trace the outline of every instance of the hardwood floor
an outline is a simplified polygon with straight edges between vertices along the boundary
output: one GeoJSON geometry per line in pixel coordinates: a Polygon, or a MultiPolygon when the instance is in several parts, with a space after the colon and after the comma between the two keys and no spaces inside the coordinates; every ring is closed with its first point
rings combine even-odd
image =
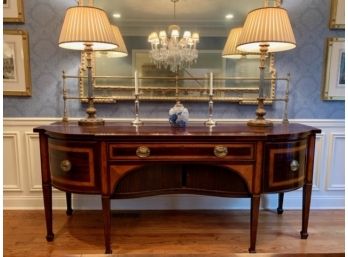
{"type": "MultiPolygon", "coordinates": [[[[305,257],[304,253],[344,253],[344,211],[331,210],[319,211],[311,211],[309,227],[309,237],[306,241],[300,239],[301,211],[285,211],[283,215],[278,215],[274,212],[261,210],[257,243],[257,254],[249,255],[247,251],[249,244],[249,211],[217,211],[164,211],[112,212],[112,245],[114,256],[135,256],[139,257],[182,256],[240,257],[249,256],[255,257],[278,256],[270,253],[288,253],[284,257],[299,253],[305,257]]],[[[103,223],[101,211],[74,211],[73,216],[67,217],[64,211],[54,211],[53,217],[55,240],[49,243],[45,241],[45,234],[44,211],[4,211],[4,239],[3,243],[4,257],[17,257],[28,256],[32,257],[57,256],[100,256],[104,252],[103,223]]],[[[320,256],[337,256],[335,255],[316,255],[320,256]]]]}

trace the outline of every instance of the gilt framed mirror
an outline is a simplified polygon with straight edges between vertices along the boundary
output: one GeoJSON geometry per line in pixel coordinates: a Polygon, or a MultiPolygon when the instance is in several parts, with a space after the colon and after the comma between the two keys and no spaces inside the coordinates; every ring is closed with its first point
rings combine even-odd
{"type": "MultiPolygon", "coordinates": [[[[151,61],[148,54],[148,50],[140,49],[133,49],[131,55],[131,61],[126,58],[112,58],[94,53],[93,57],[94,95],[97,97],[96,102],[105,103],[112,103],[116,101],[129,100],[134,100],[134,72],[138,71],[138,76],[140,95],[140,100],[153,101],[172,101],[177,98],[187,101],[205,101],[208,99],[209,87],[209,80],[210,72],[213,73],[214,100],[219,101],[236,102],[242,104],[255,104],[258,95],[259,75],[259,60],[246,58],[238,59],[227,59],[221,58],[221,50],[200,50],[200,56],[196,63],[189,68],[181,70],[176,74],[167,69],[158,69],[151,61]]],[[[266,94],[270,100],[274,97],[276,72],[274,66],[274,55],[271,55],[268,59],[266,70],[266,94]]],[[[80,75],[82,78],[80,81],[80,98],[86,97],[87,91],[87,75],[85,66],[84,56],[82,53],[81,62],[80,75]]]]}
{"type": "MultiPolygon", "coordinates": [[[[223,45],[218,48],[213,48],[215,39],[226,40],[230,28],[242,25],[248,12],[263,5],[264,0],[253,0],[247,1],[242,4],[226,0],[216,0],[213,5],[210,0],[194,0],[178,2],[176,18],[173,22],[171,0],[165,1],[148,0],[145,8],[134,8],[142,4],[140,0],[123,1],[119,0],[94,0],[94,5],[103,9],[108,13],[111,22],[119,27],[127,46],[128,56],[120,58],[114,58],[106,52],[95,52],[93,56],[94,95],[96,96],[95,102],[110,103],[117,101],[134,100],[134,75],[137,70],[139,82],[140,100],[144,101],[172,101],[177,98],[187,101],[207,101],[209,86],[209,74],[213,72],[214,101],[236,102],[242,104],[257,104],[256,99],[258,95],[259,79],[259,59],[248,58],[244,57],[237,59],[226,59],[221,57],[223,45]],[[158,69],[149,56],[150,46],[147,41],[152,30],[159,30],[174,22],[184,29],[189,28],[195,29],[200,32],[200,41],[198,47],[198,61],[185,69],[180,70],[176,74],[168,69],[158,69]],[[225,17],[221,18],[221,10],[234,10],[233,21],[226,22],[225,17]],[[116,13],[123,13],[122,18],[114,18],[116,13]],[[200,8],[196,8],[199,4],[200,8]]],[[[266,85],[267,99],[274,99],[276,74],[274,54],[267,59],[266,76],[266,85]]],[[[80,71],[80,98],[86,97],[86,79],[85,58],[82,53],[80,71]]],[[[270,104],[273,101],[265,101],[270,104]]]]}

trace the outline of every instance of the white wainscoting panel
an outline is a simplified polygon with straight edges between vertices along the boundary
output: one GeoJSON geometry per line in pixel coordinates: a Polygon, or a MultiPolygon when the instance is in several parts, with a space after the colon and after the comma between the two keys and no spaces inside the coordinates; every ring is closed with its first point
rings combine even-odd
{"type": "Polygon", "coordinates": [[[327,159],[326,174],[326,190],[344,190],[345,186],[345,168],[344,170],[345,164],[345,138],[344,134],[340,133],[333,133],[328,137],[330,138],[329,143],[329,154],[327,159]]]}
{"type": "Polygon", "coordinates": [[[40,193],[42,189],[41,176],[41,172],[40,155],[36,154],[40,152],[39,141],[39,136],[37,133],[31,132],[25,132],[24,134],[26,141],[27,155],[28,153],[27,164],[26,166],[28,170],[29,181],[28,179],[29,187],[29,191],[32,192],[39,191],[40,193]]]}
{"type": "Polygon", "coordinates": [[[321,157],[323,153],[324,135],[324,134],[320,133],[322,134],[317,134],[316,138],[315,149],[315,153],[313,177],[313,185],[312,190],[315,191],[319,191],[320,189],[320,185],[321,181],[320,179],[320,175],[322,171],[322,164],[321,162],[323,161],[321,157]]]}
{"type": "Polygon", "coordinates": [[[4,184],[3,188],[5,192],[18,192],[22,191],[21,176],[20,153],[19,137],[20,133],[16,131],[4,131],[3,138],[3,162],[4,160],[3,166],[4,172],[3,176],[4,184]]]}
{"type": "MultiPolygon", "coordinates": [[[[43,204],[41,186],[39,143],[39,136],[33,132],[33,128],[42,125],[46,125],[58,120],[58,118],[4,118],[3,149],[4,168],[3,183],[4,196],[3,207],[7,209],[43,209],[43,204]]],[[[344,181],[345,147],[345,128],[344,120],[294,120],[290,122],[296,122],[322,129],[322,133],[317,136],[314,169],[312,201],[311,209],[344,209],[345,203],[344,199],[345,187],[344,181]]],[[[161,195],[163,196],[146,197],[134,199],[118,200],[112,200],[112,209],[250,209],[250,199],[214,197],[191,195],[161,195]]],[[[101,209],[100,196],[79,195],[73,194],[73,206],[77,209],[101,209]]],[[[297,190],[285,194],[284,209],[302,209],[302,190],[297,190]]],[[[53,208],[58,209],[65,208],[65,194],[55,189],[53,195],[53,208]]],[[[275,209],[277,205],[277,194],[270,194],[262,197],[262,208],[275,209]]],[[[231,122],[245,122],[245,120],[234,120],[231,122]]]]}

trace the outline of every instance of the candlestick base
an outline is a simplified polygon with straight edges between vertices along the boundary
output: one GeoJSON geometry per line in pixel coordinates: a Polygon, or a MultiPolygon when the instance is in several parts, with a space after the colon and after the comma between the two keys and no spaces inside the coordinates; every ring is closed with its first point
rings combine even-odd
{"type": "Polygon", "coordinates": [[[208,120],[204,122],[205,126],[215,126],[216,124],[216,123],[213,119],[209,118],[208,120]]]}
{"type": "Polygon", "coordinates": [[[143,121],[140,120],[139,117],[136,117],[132,122],[131,124],[134,126],[136,126],[143,125],[143,121]]]}
{"type": "Polygon", "coordinates": [[[209,96],[208,107],[208,120],[204,122],[205,126],[215,126],[216,124],[217,123],[213,120],[212,116],[213,118],[213,96],[212,91],[209,96]]]}
{"type": "MultiPolygon", "coordinates": [[[[134,105],[135,113],[135,118],[132,122],[131,124],[134,126],[138,126],[143,124],[143,123],[139,118],[139,95],[136,89],[135,98],[134,104],[135,106],[134,105]]],[[[137,87],[136,88],[137,90],[137,87]]]]}

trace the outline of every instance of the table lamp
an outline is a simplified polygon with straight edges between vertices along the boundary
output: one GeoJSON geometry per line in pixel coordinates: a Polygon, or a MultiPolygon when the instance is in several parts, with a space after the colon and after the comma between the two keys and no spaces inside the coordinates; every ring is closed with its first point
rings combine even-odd
{"type": "Polygon", "coordinates": [[[265,61],[269,52],[277,52],[289,50],[296,47],[296,42],[291,25],[287,11],[279,6],[270,7],[270,5],[262,8],[256,9],[248,13],[247,17],[237,43],[237,50],[244,52],[260,53],[260,84],[258,100],[258,106],[256,112],[256,118],[246,123],[250,126],[268,127],[273,125],[271,121],[265,119],[266,112],[264,108],[264,103],[265,97],[264,93],[265,87],[264,73],[265,65],[265,61]]]}
{"type": "Polygon", "coordinates": [[[101,9],[95,7],[78,5],[67,9],[64,20],[59,39],[59,47],[75,50],[81,50],[85,52],[87,64],[87,68],[88,102],[88,106],[86,112],[88,116],[86,118],[79,120],[78,124],[82,126],[104,125],[104,120],[96,118],[96,109],[94,106],[94,97],[92,79],[92,72],[91,55],[93,51],[102,50],[110,50],[118,47],[117,41],[113,32],[108,18],[105,12],[101,9]]]}

